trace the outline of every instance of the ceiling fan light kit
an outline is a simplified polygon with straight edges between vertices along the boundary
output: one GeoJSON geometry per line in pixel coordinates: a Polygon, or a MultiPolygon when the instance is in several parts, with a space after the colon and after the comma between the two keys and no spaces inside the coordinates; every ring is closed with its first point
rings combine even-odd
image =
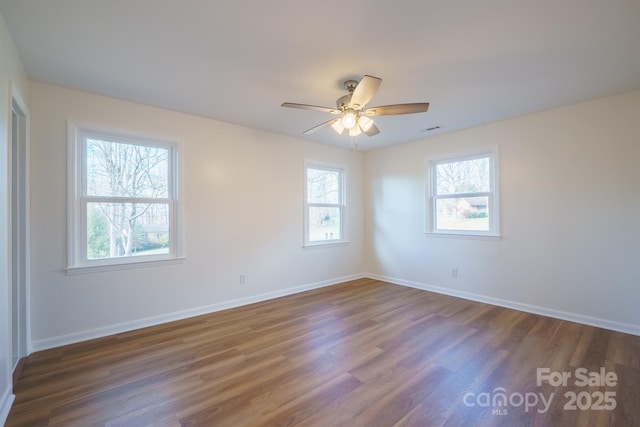
{"type": "Polygon", "coordinates": [[[354,137],[359,136],[362,132],[362,131],[359,126],[355,126],[350,129],[349,130],[349,136],[354,137]]]}
{"type": "Polygon", "coordinates": [[[345,127],[343,126],[342,121],[341,119],[334,119],[332,124],[331,125],[332,128],[339,134],[340,134],[344,131],[345,127]]]}
{"type": "Polygon", "coordinates": [[[380,132],[370,116],[410,114],[428,111],[429,103],[416,103],[398,104],[368,108],[366,106],[376,92],[382,80],[376,77],[365,75],[360,81],[348,80],[344,82],[344,87],[349,93],[339,98],[336,102],[337,108],[322,107],[313,105],[284,102],[283,107],[320,111],[341,116],[330,120],[305,131],[304,134],[310,134],[330,125],[338,134],[342,134],[346,128],[349,132],[349,136],[356,137],[363,133],[369,136],[374,136],[380,132]]]}
{"type": "Polygon", "coordinates": [[[347,109],[342,119],[342,124],[344,128],[348,129],[352,129],[356,124],[356,115],[353,109],[347,109]]]}
{"type": "Polygon", "coordinates": [[[363,132],[367,132],[372,126],[374,124],[373,120],[366,116],[361,116],[358,121],[358,124],[360,128],[361,128],[363,132]]]}

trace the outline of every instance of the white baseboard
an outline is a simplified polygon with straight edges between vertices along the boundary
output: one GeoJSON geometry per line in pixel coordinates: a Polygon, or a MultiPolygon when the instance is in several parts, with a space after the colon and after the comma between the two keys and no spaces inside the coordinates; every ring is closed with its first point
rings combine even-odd
{"type": "Polygon", "coordinates": [[[265,293],[185,310],[112,325],[44,339],[31,342],[33,351],[39,351],[112,335],[146,327],[152,326],[196,316],[215,312],[272,299],[332,285],[365,277],[363,274],[356,274],[289,288],[265,293]]]}
{"type": "Polygon", "coordinates": [[[2,395],[0,399],[0,426],[4,426],[8,417],[12,404],[16,396],[12,392],[11,387],[7,386],[2,395]]]}
{"type": "Polygon", "coordinates": [[[640,325],[629,324],[585,315],[526,304],[508,300],[462,291],[421,283],[406,280],[392,277],[369,273],[366,273],[362,276],[395,284],[419,289],[475,301],[512,309],[587,325],[629,334],[640,336],[640,325]]]}
{"type": "Polygon", "coordinates": [[[33,351],[39,351],[133,330],[219,311],[276,298],[366,277],[395,284],[490,304],[554,318],[570,321],[606,329],[640,336],[640,326],[574,313],[521,303],[513,301],[462,291],[370,273],[363,273],[331,279],[275,291],[190,309],[107,326],[40,340],[31,342],[33,351]]]}

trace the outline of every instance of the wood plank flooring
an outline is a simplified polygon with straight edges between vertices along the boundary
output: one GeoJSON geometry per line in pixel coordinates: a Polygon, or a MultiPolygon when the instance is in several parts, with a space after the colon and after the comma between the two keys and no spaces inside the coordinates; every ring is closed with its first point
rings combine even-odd
{"type": "Polygon", "coordinates": [[[457,426],[640,426],[640,337],[605,330],[367,279],[363,279],[216,313],[36,353],[27,359],[15,388],[16,398],[6,426],[159,426],[457,426]],[[598,373],[601,367],[619,377],[615,385],[577,386],[576,368],[598,373]],[[536,384],[538,367],[572,374],[566,385],[536,384]],[[612,410],[590,408],[599,401],[604,406],[605,391],[612,410]],[[571,393],[576,393],[578,408],[569,411],[571,393]],[[534,405],[533,397],[550,401],[547,409],[540,400],[534,405]]]}

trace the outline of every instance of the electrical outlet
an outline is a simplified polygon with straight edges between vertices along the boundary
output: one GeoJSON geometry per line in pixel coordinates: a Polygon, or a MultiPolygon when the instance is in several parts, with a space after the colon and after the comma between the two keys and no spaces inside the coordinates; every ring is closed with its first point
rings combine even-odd
{"type": "Polygon", "coordinates": [[[456,278],[458,277],[458,270],[457,268],[453,268],[451,271],[451,277],[456,278]]]}
{"type": "Polygon", "coordinates": [[[245,274],[240,274],[239,283],[242,284],[246,284],[246,279],[245,274]]]}

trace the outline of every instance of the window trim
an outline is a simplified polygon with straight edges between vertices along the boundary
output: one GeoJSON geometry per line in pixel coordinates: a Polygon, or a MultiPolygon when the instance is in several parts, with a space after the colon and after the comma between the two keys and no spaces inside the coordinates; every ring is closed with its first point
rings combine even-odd
{"type": "Polygon", "coordinates": [[[345,166],[312,161],[305,161],[304,168],[304,183],[303,202],[304,206],[303,219],[303,248],[335,246],[349,243],[346,233],[347,232],[346,221],[346,191],[347,169],[345,166]],[[340,172],[340,195],[338,204],[316,203],[308,203],[308,169],[315,169],[340,172]],[[341,238],[337,239],[316,241],[309,241],[310,230],[309,225],[309,207],[338,207],[340,210],[340,228],[341,238]]]}
{"type": "MultiPolygon", "coordinates": [[[[97,272],[179,263],[184,260],[182,239],[180,191],[179,171],[181,158],[179,142],[105,127],[68,121],[67,168],[67,236],[68,252],[66,273],[70,275],[82,273],[97,272]],[[168,149],[170,154],[168,184],[168,198],[150,200],[150,201],[168,205],[170,221],[169,226],[169,253],[165,254],[136,256],[89,260],[86,255],[87,205],[93,197],[86,195],[86,146],[84,142],[88,136],[112,139],[120,143],[156,147],[168,149]]],[[[104,201],[131,202],[130,198],[116,197],[98,197],[104,201]]]]}
{"type": "Polygon", "coordinates": [[[426,225],[425,232],[426,236],[441,237],[483,239],[501,239],[500,220],[499,181],[499,150],[497,145],[488,148],[430,157],[426,159],[426,194],[426,225]],[[470,160],[489,157],[490,167],[490,192],[462,193],[456,194],[457,197],[474,196],[489,196],[489,231],[471,230],[440,230],[436,228],[436,213],[435,209],[436,191],[436,166],[442,163],[470,160]]]}

